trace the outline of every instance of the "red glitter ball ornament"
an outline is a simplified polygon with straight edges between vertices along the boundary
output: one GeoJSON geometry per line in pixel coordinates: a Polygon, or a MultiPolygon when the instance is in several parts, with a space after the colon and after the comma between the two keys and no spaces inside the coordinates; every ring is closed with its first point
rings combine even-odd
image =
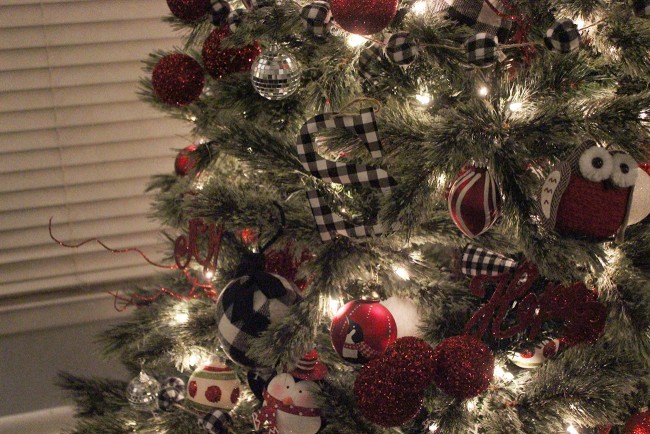
{"type": "Polygon", "coordinates": [[[213,78],[219,79],[232,73],[245,72],[249,72],[254,61],[260,55],[261,51],[259,44],[255,42],[240,48],[221,48],[221,41],[230,34],[230,30],[227,25],[213,30],[204,42],[202,50],[202,56],[205,67],[213,78]]]}
{"type": "Polygon", "coordinates": [[[200,64],[190,56],[180,53],[174,53],[165,56],[157,63],[153,70],[152,77],[152,84],[155,95],[162,101],[169,105],[178,106],[184,106],[198,99],[202,92],[205,81],[204,72],[200,64]]]}
{"type": "Polygon", "coordinates": [[[312,278],[298,278],[298,273],[302,265],[314,258],[313,255],[308,249],[303,249],[299,256],[294,250],[293,242],[288,242],[281,250],[276,249],[265,252],[265,271],[270,273],[277,274],[295,283],[300,290],[305,290],[312,278]]]}
{"type": "Polygon", "coordinates": [[[196,21],[206,16],[211,10],[211,0],[167,0],[168,6],[174,16],[186,22],[191,22],[196,21]]]}
{"type": "Polygon", "coordinates": [[[330,329],[330,335],[333,346],[337,353],[345,360],[352,363],[365,363],[382,355],[386,349],[397,337],[396,323],[391,313],[377,300],[356,300],[347,303],[339,309],[332,321],[330,329]]]}
{"type": "Polygon", "coordinates": [[[185,148],[178,153],[174,165],[176,174],[180,176],[186,176],[195,166],[197,162],[195,158],[190,154],[197,149],[197,145],[190,145],[185,148]]]}
{"type": "Polygon", "coordinates": [[[643,411],[645,412],[638,413],[632,416],[626,423],[624,427],[623,434],[650,434],[650,411],[643,411]]]}
{"type": "Polygon", "coordinates": [[[345,30],[352,33],[362,35],[369,35],[379,32],[389,25],[397,13],[398,0],[329,0],[332,15],[337,24],[345,30]]]}
{"type": "Polygon", "coordinates": [[[388,347],[385,354],[381,359],[385,363],[391,367],[391,376],[398,383],[404,384],[408,387],[418,390],[425,390],[433,380],[435,372],[435,363],[433,349],[428,343],[421,339],[413,336],[399,338],[388,347]]]}
{"type": "Polygon", "coordinates": [[[434,383],[445,393],[459,399],[465,399],[477,396],[487,389],[493,377],[494,365],[494,357],[489,347],[476,337],[467,335],[446,338],[435,347],[433,356],[435,361],[434,383]]]}
{"type": "Polygon", "coordinates": [[[392,367],[382,358],[374,360],[362,367],[354,383],[354,394],[356,398],[357,406],[361,413],[370,421],[378,425],[386,427],[393,427],[401,425],[407,422],[417,415],[423,404],[423,392],[410,389],[408,384],[399,383],[392,373],[392,367]]]}

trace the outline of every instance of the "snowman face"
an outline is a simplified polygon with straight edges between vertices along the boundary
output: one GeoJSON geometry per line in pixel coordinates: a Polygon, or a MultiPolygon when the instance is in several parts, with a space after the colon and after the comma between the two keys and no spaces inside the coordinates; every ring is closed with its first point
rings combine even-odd
{"type": "Polygon", "coordinates": [[[267,390],[270,395],[286,404],[289,398],[291,398],[291,393],[295,385],[295,381],[291,375],[285,373],[277,375],[273,378],[267,387],[267,390]]]}

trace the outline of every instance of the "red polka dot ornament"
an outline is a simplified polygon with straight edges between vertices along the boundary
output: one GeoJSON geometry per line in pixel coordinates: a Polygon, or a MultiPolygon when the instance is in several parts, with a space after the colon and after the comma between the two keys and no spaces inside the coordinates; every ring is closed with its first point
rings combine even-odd
{"type": "Polygon", "coordinates": [[[216,357],[212,357],[208,363],[195,370],[188,380],[186,400],[188,406],[202,412],[210,412],[217,408],[222,409],[232,409],[237,403],[239,399],[241,389],[241,385],[233,370],[223,363],[216,357]]]}

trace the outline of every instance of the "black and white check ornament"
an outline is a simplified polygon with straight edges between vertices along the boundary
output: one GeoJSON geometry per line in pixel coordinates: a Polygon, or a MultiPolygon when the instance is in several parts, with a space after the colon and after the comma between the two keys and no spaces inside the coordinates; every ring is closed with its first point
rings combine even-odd
{"type": "Polygon", "coordinates": [[[497,60],[498,48],[498,38],[495,36],[485,32],[481,32],[470,37],[465,43],[467,54],[468,63],[470,63],[482,67],[486,67],[494,64],[497,60]]]}
{"type": "Polygon", "coordinates": [[[634,3],[634,8],[635,14],[639,17],[646,18],[650,18],[650,0],[635,0],[634,3]]]}
{"type": "Polygon", "coordinates": [[[322,37],[329,34],[332,23],[332,16],[329,4],[327,1],[318,0],[303,7],[300,14],[300,17],[304,25],[306,32],[317,37],[322,37]]]}
{"type": "Polygon", "coordinates": [[[446,12],[447,18],[473,28],[476,32],[484,32],[496,35],[501,43],[505,43],[509,36],[513,24],[510,20],[500,17],[492,7],[506,15],[509,15],[504,6],[499,0],[434,0],[432,7],[433,12],[446,12]],[[492,6],[487,3],[489,1],[492,6]]]}
{"type": "Polygon", "coordinates": [[[218,0],[212,4],[211,14],[211,18],[212,24],[219,27],[226,23],[231,10],[230,4],[225,0],[218,0]]]}
{"type": "Polygon", "coordinates": [[[565,18],[555,22],[552,27],[547,30],[544,40],[544,42],[547,48],[555,52],[562,53],[569,53],[578,49],[579,49],[581,42],[581,37],[576,24],[571,19],[565,18]]]}
{"type": "MultiPolygon", "coordinates": [[[[344,129],[357,135],[369,151],[373,159],[383,158],[381,143],[373,109],[368,108],[360,111],[359,115],[328,113],[320,114],[309,120],[303,125],[297,138],[297,150],[299,158],[304,168],[315,176],[327,182],[368,187],[378,189],[385,194],[389,194],[397,183],[385,170],[362,164],[346,163],[331,161],[324,158],[317,153],[315,135],[326,130],[335,129],[344,129]]],[[[334,213],[323,197],[318,191],[313,190],[306,193],[322,240],[326,242],[339,235],[355,238],[359,238],[378,235],[384,233],[384,228],[379,224],[370,226],[353,224],[345,220],[338,214],[334,213]]]]}
{"type": "Polygon", "coordinates": [[[485,275],[490,276],[495,276],[507,272],[513,271],[517,266],[517,262],[498,253],[469,244],[468,244],[463,252],[461,260],[461,272],[466,275],[471,276],[485,275]]]}
{"type": "Polygon", "coordinates": [[[163,389],[164,388],[170,386],[181,392],[185,392],[186,387],[185,383],[181,378],[177,377],[168,377],[162,384],[163,389]]]}
{"type": "Polygon", "coordinates": [[[247,12],[244,8],[237,8],[239,9],[232,10],[229,14],[227,18],[227,23],[231,32],[234,32],[241,23],[242,23],[247,12]]]}
{"type": "Polygon", "coordinates": [[[383,70],[381,65],[385,58],[384,52],[380,46],[376,44],[374,44],[369,47],[362,50],[359,56],[357,70],[362,77],[368,81],[376,84],[378,82],[377,78],[382,74],[383,70]]]}
{"type": "Polygon", "coordinates": [[[229,414],[220,409],[217,409],[212,412],[205,415],[203,418],[199,418],[198,421],[199,426],[211,434],[226,434],[228,426],[232,420],[229,414]]]}
{"type": "Polygon", "coordinates": [[[242,0],[243,3],[245,7],[249,10],[254,10],[259,8],[272,6],[275,4],[275,0],[242,0]]]}
{"type": "Polygon", "coordinates": [[[290,307],[301,300],[298,288],[292,283],[281,276],[260,271],[231,280],[222,291],[217,301],[216,315],[217,325],[216,334],[226,355],[234,362],[248,368],[255,368],[259,365],[249,358],[246,354],[254,340],[260,336],[270,325],[279,321],[288,314],[290,307]]]}
{"type": "Polygon", "coordinates": [[[160,391],[158,395],[158,405],[161,410],[166,411],[170,411],[174,409],[174,404],[181,404],[185,398],[184,393],[178,390],[172,386],[164,386],[160,391]]]}
{"type": "Polygon", "coordinates": [[[418,54],[418,48],[415,40],[411,37],[409,32],[399,32],[390,36],[386,42],[385,53],[387,58],[392,62],[398,65],[403,66],[410,65],[416,58],[418,54]]]}

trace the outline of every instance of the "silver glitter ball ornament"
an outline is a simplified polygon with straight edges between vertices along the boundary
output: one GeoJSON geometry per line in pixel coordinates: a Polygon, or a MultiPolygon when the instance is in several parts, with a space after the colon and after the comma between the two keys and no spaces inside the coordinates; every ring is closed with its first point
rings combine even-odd
{"type": "Polygon", "coordinates": [[[159,382],[142,371],[128,385],[126,391],[127,398],[132,408],[141,411],[154,411],[158,409],[158,394],[161,387],[159,382]]]}
{"type": "Polygon", "coordinates": [[[280,100],[288,97],[296,92],[300,84],[300,77],[301,75],[300,66],[293,55],[274,45],[260,55],[253,64],[251,71],[251,78],[253,86],[260,95],[270,100],[280,100]]]}

